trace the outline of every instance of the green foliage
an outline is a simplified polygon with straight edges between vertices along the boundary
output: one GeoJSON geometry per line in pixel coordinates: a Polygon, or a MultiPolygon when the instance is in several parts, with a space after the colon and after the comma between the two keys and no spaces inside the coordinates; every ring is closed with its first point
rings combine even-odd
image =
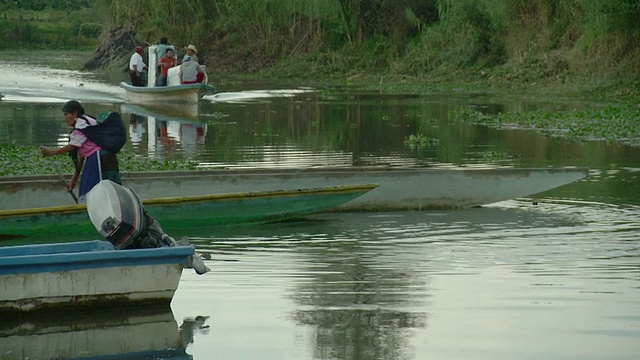
{"type": "Polygon", "coordinates": [[[416,135],[412,134],[404,138],[404,145],[408,148],[412,150],[422,151],[431,146],[435,146],[439,144],[439,140],[433,137],[429,137],[424,133],[423,133],[422,129],[419,129],[416,135]]]}
{"type": "Polygon", "coordinates": [[[13,9],[28,10],[41,11],[47,9],[57,9],[61,10],[72,9],[76,9],[82,7],[86,8],[92,6],[95,0],[22,0],[16,1],[6,0],[0,3],[0,9],[4,10],[13,9]]]}
{"type": "Polygon", "coordinates": [[[509,154],[504,152],[493,151],[489,151],[487,152],[483,152],[482,155],[484,160],[490,162],[497,162],[507,160],[509,159],[509,154]]]}
{"type": "Polygon", "coordinates": [[[222,73],[259,73],[269,76],[306,78],[332,76],[350,79],[355,75],[406,76],[425,81],[482,81],[498,87],[514,87],[547,81],[563,84],[568,76],[598,77],[603,82],[611,79],[638,75],[637,59],[640,55],[640,3],[636,0],[385,0],[137,0],[26,0],[2,2],[6,21],[0,22],[0,48],[21,47],[25,44],[69,48],[95,44],[98,33],[120,28],[132,31],[140,42],[155,43],[164,36],[181,49],[191,43],[199,47],[199,58],[214,65],[210,70],[222,73]]]}
{"type": "MultiPolygon", "coordinates": [[[[47,157],[43,157],[40,152],[39,148],[34,147],[20,146],[9,144],[0,144],[0,176],[14,176],[44,174],[63,174],[67,175],[73,173],[74,169],[70,159],[65,155],[47,157]]],[[[131,149],[125,148],[122,152],[118,154],[120,170],[121,172],[142,171],[190,170],[196,169],[197,162],[193,161],[176,159],[170,160],[158,160],[136,156],[131,149]]]]}
{"type": "Polygon", "coordinates": [[[539,111],[520,113],[509,113],[487,114],[468,108],[463,108],[449,112],[448,117],[450,121],[489,126],[495,128],[521,128],[538,130],[549,136],[560,136],[576,141],[601,140],[635,146],[640,146],[640,107],[634,105],[616,106],[611,105],[601,109],[564,111],[555,112],[539,111]]]}
{"type": "Polygon", "coordinates": [[[44,158],[41,154],[38,148],[30,147],[24,147],[4,144],[0,144],[0,176],[9,176],[28,175],[41,173],[46,174],[66,173],[73,172],[73,167],[68,157],[56,157],[44,158]]]}
{"type": "Polygon", "coordinates": [[[17,4],[12,7],[5,5],[5,11],[2,15],[5,21],[0,22],[0,49],[38,48],[47,49],[60,49],[83,48],[96,45],[103,25],[89,20],[95,17],[88,1],[73,1],[42,1],[37,4],[44,4],[44,9],[36,11],[36,4],[19,2],[20,9],[17,4]]]}

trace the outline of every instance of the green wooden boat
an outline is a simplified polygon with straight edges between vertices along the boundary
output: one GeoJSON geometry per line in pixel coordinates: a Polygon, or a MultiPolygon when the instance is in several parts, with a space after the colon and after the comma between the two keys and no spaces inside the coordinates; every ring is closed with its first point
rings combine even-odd
{"type": "MultiPolygon", "coordinates": [[[[274,222],[303,216],[327,210],[347,202],[360,196],[377,187],[377,184],[367,184],[303,189],[231,193],[145,199],[143,203],[148,213],[157,219],[165,230],[254,223],[274,222]]],[[[71,234],[82,234],[95,235],[97,232],[90,220],[84,204],[79,204],[12,210],[0,210],[0,237],[71,234]]]]}

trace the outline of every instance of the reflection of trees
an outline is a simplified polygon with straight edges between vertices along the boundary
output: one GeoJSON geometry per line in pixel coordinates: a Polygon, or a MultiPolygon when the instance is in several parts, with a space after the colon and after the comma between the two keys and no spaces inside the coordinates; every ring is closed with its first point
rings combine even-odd
{"type": "Polygon", "coordinates": [[[11,142],[17,145],[31,145],[34,141],[39,144],[56,145],[58,135],[68,133],[69,128],[64,122],[60,108],[56,108],[54,113],[49,104],[5,103],[0,103],[0,143],[11,142]]]}
{"type": "MultiPolygon", "coordinates": [[[[528,111],[545,109],[550,111],[581,107],[579,103],[563,102],[559,104],[529,100],[477,97],[472,94],[438,95],[383,94],[335,90],[330,92],[316,92],[290,98],[273,98],[268,101],[243,104],[203,103],[200,114],[225,114],[211,121],[205,137],[199,138],[196,152],[184,154],[188,157],[225,165],[249,162],[268,164],[282,163],[291,158],[300,165],[367,165],[398,164],[403,165],[462,164],[486,162],[485,153],[507,154],[508,161],[499,164],[531,167],[568,165],[600,168],[632,161],[637,152],[635,147],[612,146],[601,142],[582,144],[556,138],[546,138],[536,132],[524,130],[496,130],[488,127],[453,122],[448,119],[448,112],[461,107],[468,107],[488,113],[528,111]],[[437,145],[429,146],[419,151],[408,149],[404,143],[404,138],[419,133],[438,140],[437,145]]],[[[18,145],[62,145],[69,128],[63,122],[60,105],[4,102],[0,103],[0,140],[18,145]]],[[[84,106],[91,115],[113,108],[113,104],[96,104],[88,103],[84,106]]],[[[171,153],[181,145],[166,136],[160,140],[171,153]]]]}
{"type": "Polygon", "coordinates": [[[307,248],[300,249],[312,258],[307,272],[313,278],[298,286],[292,298],[306,309],[296,311],[291,316],[294,321],[314,328],[316,357],[324,359],[399,359],[407,357],[406,351],[412,328],[426,327],[426,314],[412,309],[424,309],[424,279],[405,269],[401,262],[395,262],[390,265],[372,249],[365,249],[358,246],[341,246],[337,252],[335,243],[332,249],[320,252],[307,248]],[[325,265],[322,269],[318,269],[319,264],[325,265]]]}
{"type": "MultiPolygon", "coordinates": [[[[253,161],[263,161],[267,157],[283,158],[292,153],[296,154],[304,152],[315,155],[325,155],[336,161],[338,155],[343,155],[339,161],[347,161],[351,164],[363,165],[372,161],[371,157],[386,157],[391,153],[400,158],[413,158],[412,154],[405,154],[403,139],[416,128],[415,119],[411,114],[413,109],[404,105],[381,102],[370,95],[354,95],[342,100],[327,102],[325,98],[319,95],[308,95],[303,102],[286,99],[274,99],[269,103],[248,104],[240,107],[236,104],[215,104],[215,109],[228,115],[224,120],[224,124],[218,124],[215,135],[207,139],[207,147],[217,160],[224,162],[253,161]]],[[[205,107],[202,112],[211,112],[215,110],[205,107]]]]}
{"type": "Polygon", "coordinates": [[[406,351],[410,328],[424,327],[424,314],[419,314],[404,312],[379,310],[330,310],[325,310],[317,310],[299,311],[294,314],[293,319],[301,324],[315,326],[315,357],[321,359],[355,359],[359,360],[378,359],[395,359],[410,358],[406,351]]]}
{"type": "Polygon", "coordinates": [[[423,256],[415,257],[413,252],[394,241],[405,236],[387,231],[410,224],[413,229],[418,221],[424,221],[423,215],[417,214],[404,220],[395,219],[392,226],[374,216],[363,216],[359,214],[342,214],[340,222],[329,215],[327,220],[319,219],[234,227],[215,228],[215,240],[209,237],[195,238],[193,242],[199,250],[234,254],[238,256],[250,251],[262,251],[267,248],[295,254],[297,259],[295,273],[306,275],[291,290],[289,297],[297,304],[296,309],[288,317],[298,324],[309,328],[316,358],[362,360],[379,359],[398,360],[410,357],[408,343],[417,329],[426,327],[428,301],[431,295],[429,276],[425,276],[423,256]],[[366,239],[361,242],[353,239],[366,239]]]}

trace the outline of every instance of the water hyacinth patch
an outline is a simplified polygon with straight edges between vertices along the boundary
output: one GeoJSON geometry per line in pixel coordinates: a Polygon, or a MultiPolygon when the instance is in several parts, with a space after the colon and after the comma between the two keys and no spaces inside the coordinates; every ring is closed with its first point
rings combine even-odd
{"type": "Polygon", "coordinates": [[[427,136],[420,128],[417,133],[405,137],[404,141],[404,145],[408,148],[412,150],[423,150],[431,146],[435,146],[439,144],[439,139],[427,136]]]}
{"type": "Polygon", "coordinates": [[[583,111],[576,110],[551,112],[547,111],[537,111],[521,113],[506,113],[488,114],[469,108],[461,108],[448,113],[448,121],[482,125],[500,129],[513,128],[538,130],[547,136],[559,136],[576,141],[585,141],[602,140],[612,143],[616,143],[634,146],[640,146],[640,107],[632,105],[618,106],[610,105],[601,109],[594,109],[583,111]]]}
{"type": "MultiPolygon", "coordinates": [[[[63,155],[43,157],[39,148],[30,146],[20,146],[4,144],[0,144],[0,176],[17,176],[47,174],[72,174],[74,171],[73,165],[69,156],[63,155]]],[[[130,150],[125,148],[122,152],[118,154],[120,170],[121,172],[146,171],[187,170],[195,170],[198,162],[186,160],[159,160],[146,158],[137,156],[130,150]]]]}

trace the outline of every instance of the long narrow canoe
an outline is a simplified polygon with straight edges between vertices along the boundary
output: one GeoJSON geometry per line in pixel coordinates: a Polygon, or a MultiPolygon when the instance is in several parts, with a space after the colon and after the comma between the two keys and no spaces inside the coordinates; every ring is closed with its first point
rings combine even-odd
{"type": "MultiPolygon", "coordinates": [[[[193,171],[146,172],[123,173],[123,184],[133,189],[141,199],[146,199],[164,196],[183,196],[209,194],[213,188],[218,192],[233,192],[266,191],[281,189],[313,188],[338,185],[377,183],[379,187],[332,210],[356,211],[415,210],[474,207],[511,199],[525,197],[572,183],[588,176],[589,172],[587,168],[509,168],[487,169],[427,169],[423,168],[405,169],[377,167],[353,167],[345,168],[289,169],[224,169],[193,171]]],[[[71,199],[58,175],[42,175],[44,176],[0,177],[0,209],[15,209],[58,205],[68,203],[71,199]]]]}
{"type": "MultiPolygon", "coordinates": [[[[159,220],[164,230],[194,228],[213,226],[268,222],[284,220],[323,211],[349,201],[375,188],[376,184],[350,185],[290,190],[280,190],[166,197],[161,197],[141,200],[149,214],[159,220]]],[[[0,235],[14,235],[81,234],[96,235],[96,231],[88,216],[86,204],[75,204],[10,210],[0,210],[0,235]]]]}

